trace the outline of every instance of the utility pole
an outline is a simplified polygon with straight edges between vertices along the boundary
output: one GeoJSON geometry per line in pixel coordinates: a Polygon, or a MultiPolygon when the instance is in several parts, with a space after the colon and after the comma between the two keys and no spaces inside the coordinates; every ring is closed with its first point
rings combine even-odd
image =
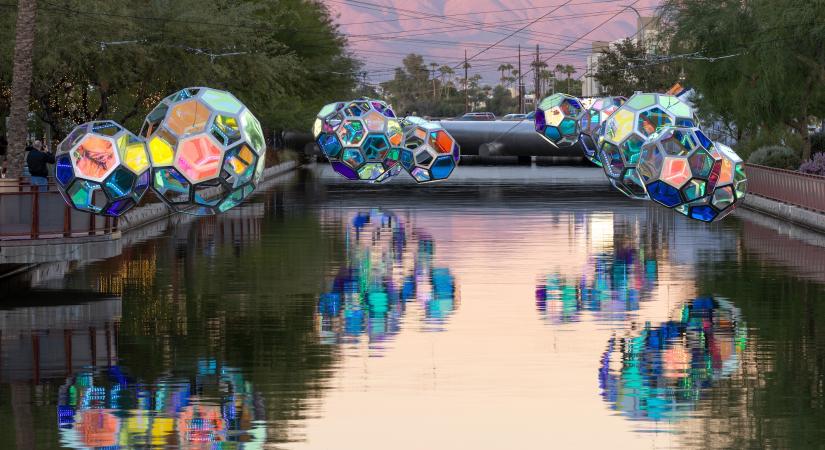
{"type": "Polygon", "coordinates": [[[469,112],[469,103],[468,80],[468,69],[469,67],[467,57],[467,50],[465,49],[464,72],[465,76],[464,79],[465,101],[465,113],[469,112]]]}
{"type": "Polygon", "coordinates": [[[540,61],[539,44],[536,44],[535,64],[534,77],[534,92],[536,106],[541,96],[541,90],[540,65],[540,61]]]}
{"type": "Polygon", "coordinates": [[[520,42],[518,48],[518,93],[519,113],[524,113],[524,109],[523,92],[524,88],[523,83],[523,79],[521,63],[521,55],[520,42]]]}

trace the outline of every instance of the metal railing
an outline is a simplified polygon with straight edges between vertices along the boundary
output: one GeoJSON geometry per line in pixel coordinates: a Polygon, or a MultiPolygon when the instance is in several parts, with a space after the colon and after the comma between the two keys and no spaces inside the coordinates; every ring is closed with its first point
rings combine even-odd
{"type": "Polygon", "coordinates": [[[67,205],[51,180],[45,191],[40,191],[38,186],[30,185],[27,179],[3,179],[0,183],[0,240],[38,239],[104,235],[117,231],[118,225],[116,218],[98,216],[74,210],[67,205]]]}
{"type": "Polygon", "coordinates": [[[748,181],[748,189],[749,193],[819,212],[825,213],[825,177],[821,176],[751,164],[746,164],[746,170],[748,181]]]}

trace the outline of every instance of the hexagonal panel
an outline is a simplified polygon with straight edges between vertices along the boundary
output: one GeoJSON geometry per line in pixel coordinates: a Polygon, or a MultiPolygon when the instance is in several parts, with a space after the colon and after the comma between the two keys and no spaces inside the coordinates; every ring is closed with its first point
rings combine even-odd
{"type": "Polygon", "coordinates": [[[689,216],[694,219],[706,222],[710,222],[714,220],[719,213],[711,207],[706,205],[702,205],[689,208],[689,216]]]}
{"type": "Polygon", "coordinates": [[[387,121],[387,136],[389,141],[392,146],[397,147],[401,146],[403,139],[403,131],[401,126],[397,120],[391,119],[387,121]]]}
{"type": "Polygon", "coordinates": [[[124,130],[120,125],[112,121],[97,121],[91,123],[91,132],[107,136],[112,137],[124,130]]]}
{"type": "Polygon", "coordinates": [[[430,174],[428,170],[418,167],[417,167],[412,170],[410,174],[416,181],[421,182],[426,182],[431,180],[430,174]]]}
{"type": "Polygon", "coordinates": [[[645,136],[649,136],[658,130],[662,128],[673,124],[671,117],[664,111],[657,107],[639,113],[638,124],[636,128],[638,132],[645,136]]]}
{"type": "Polygon", "coordinates": [[[106,215],[113,216],[117,217],[122,215],[137,204],[133,199],[129,198],[124,198],[113,202],[106,206],[104,213],[106,215]]]}
{"type": "Polygon", "coordinates": [[[552,106],[549,110],[545,111],[544,115],[547,125],[550,125],[558,127],[565,118],[565,114],[559,106],[552,106]]]}
{"type": "Polygon", "coordinates": [[[717,209],[722,210],[733,204],[735,199],[734,192],[731,186],[725,186],[715,190],[712,200],[712,205],[716,207],[717,209]]]}
{"type": "Polygon", "coordinates": [[[87,180],[77,179],[66,191],[68,197],[76,208],[82,210],[95,213],[99,213],[108,201],[103,194],[100,184],[87,180]]]}
{"type": "Polygon", "coordinates": [[[132,194],[132,188],[137,177],[131,172],[123,167],[119,167],[109,176],[103,184],[104,189],[109,198],[113,200],[119,199],[128,196],[132,194]]]}
{"type": "Polygon", "coordinates": [[[543,135],[548,138],[554,143],[555,143],[562,139],[562,135],[557,127],[548,125],[545,128],[543,135]]]}
{"type": "Polygon", "coordinates": [[[182,140],[179,145],[175,159],[175,166],[191,183],[197,183],[215,178],[219,175],[222,159],[222,147],[210,137],[206,135],[199,135],[182,140]]]}
{"type": "Polygon", "coordinates": [[[346,178],[352,180],[357,180],[358,176],[354,169],[343,162],[335,161],[331,163],[333,170],[346,178]]]}
{"type": "Polygon", "coordinates": [[[337,130],[337,134],[342,144],[346,147],[356,147],[361,145],[366,135],[366,131],[362,121],[355,119],[345,119],[342,123],[340,128],[337,130]]]}
{"type": "Polygon", "coordinates": [[[370,134],[364,141],[362,148],[363,153],[367,161],[379,161],[384,159],[390,147],[387,138],[382,134],[370,134]]]}
{"type": "Polygon", "coordinates": [[[416,165],[427,167],[431,164],[434,158],[430,151],[426,149],[421,149],[415,156],[415,161],[416,165]]]}
{"type": "Polygon", "coordinates": [[[678,99],[677,97],[668,95],[659,95],[659,104],[665,109],[669,111],[676,116],[689,117],[693,115],[691,108],[685,103],[678,99]]]}
{"type": "Polygon", "coordinates": [[[632,168],[627,168],[624,172],[620,181],[624,188],[629,193],[627,195],[633,198],[641,198],[646,196],[646,192],[645,187],[636,169],[632,168]]]}
{"type": "Polygon", "coordinates": [[[436,180],[445,179],[449,177],[455,167],[455,162],[451,156],[447,155],[448,156],[439,156],[433,163],[430,169],[432,179],[436,180]]]}
{"type": "Polygon", "coordinates": [[[455,142],[453,138],[444,130],[440,130],[438,131],[430,133],[430,143],[431,147],[439,153],[451,153],[455,142]]]}
{"type": "Polygon", "coordinates": [[[235,97],[227,92],[219,91],[211,89],[205,89],[205,91],[200,98],[205,104],[214,110],[221,112],[227,113],[231,115],[235,115],[239,114],[244,105],[235,98],[235,97]]]}
{"type": "Polygon", "coordinates": [[[634,114],[630,110],[622,109],[613,114],[606,122],[605,136],[614,142],[619,143],[632,133],[634,122],[634,114]]]}
{"type": "Polygon", "coordinates": [[[122,164],[130,169],[136,174],[140,174],[149,168],[149,159],[145,143],[130,133],[127,133],[118,138],[117,146],[122,164]]]}
{"type": "Polygon", "coordinates": [[[210,117],[210,109],[196,99],[189,99],[172,106],[166,120],[166,125],[168,129],[180,137],[189,134],[203,132],[210,117]]]}
{"type": "Polygon", "coordinates": [[[83,138],[72,150],[70,154],[76,173],[80,176],[95,181],[103,181],[114,169],[119,163],[119,158],[115,149],[114,142],[109,139],[91,134],[87,134],[83,138]]]}

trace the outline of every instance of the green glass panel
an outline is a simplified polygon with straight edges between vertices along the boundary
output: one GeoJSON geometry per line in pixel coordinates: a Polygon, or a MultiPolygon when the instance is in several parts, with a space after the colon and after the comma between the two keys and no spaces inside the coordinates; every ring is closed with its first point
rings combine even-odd
{"type": "Polygon", "coordinates": [[[636,94],[627,101],[626,105],[632,108],[637,110],[645,108],[652,106],[656,103],[656,98],[654,94],[636,94]]]}
{"type": "Polygon", "coordinates": [[[243,105],[232,95],[226,92],[219,91],[208,89],[202,95],[201,99],[211,108],[218,111],[226,112],[232,114],[238,114],[243,107],[243,105]]]}

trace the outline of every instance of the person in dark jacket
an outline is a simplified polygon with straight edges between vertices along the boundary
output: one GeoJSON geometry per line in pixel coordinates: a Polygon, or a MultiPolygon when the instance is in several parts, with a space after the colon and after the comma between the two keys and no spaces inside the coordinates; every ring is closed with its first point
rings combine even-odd
{"type": "Polygon", "coordinates": [[[28,154],[26,160],[31,178],[31,184],[39,186],[40,192],[47,191],[48,187],[48,169],[47,164],[55,164],[55,158],[53,154],[45,150],[41,141],[37,140],[33,144],[28,154]]]}

